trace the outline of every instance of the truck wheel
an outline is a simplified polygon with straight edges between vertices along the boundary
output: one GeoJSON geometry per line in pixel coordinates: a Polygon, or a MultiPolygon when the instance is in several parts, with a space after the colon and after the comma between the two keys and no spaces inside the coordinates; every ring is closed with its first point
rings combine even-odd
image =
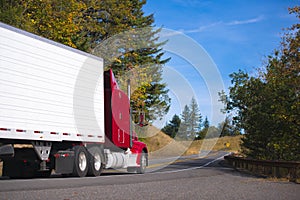
{"type": "Polygon", "coordinates": [[[137,168],[137,173],[142,174],[144,174],[146,169],[147,164],[148,162],[146,153],[144,151],[141,153],[140,162],[140,167],[137,168]]]}
{"type": "Polygon", "coordinates": [[[82,177],[86,176],[88,171],[88,154],[86,148],[82,146],[75,146],[74,149],[75,156],[74,161],[73,175],[75,176],[82,177]]]}
{"type": "Polygon", "coordinates": [[[103,166],[101,160],[101,154],[100,149],[96,147],[91,147],[93,148],[88,149],[89,153],[88,174],[87,172],[88,176],[99,176],[101,173],[103,166]]]}

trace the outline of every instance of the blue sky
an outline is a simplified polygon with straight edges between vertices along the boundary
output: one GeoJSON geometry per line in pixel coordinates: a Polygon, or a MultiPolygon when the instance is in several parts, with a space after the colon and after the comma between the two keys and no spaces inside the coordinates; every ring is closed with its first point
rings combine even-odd
{"type": "MultiPolygon", "coordinates": [[[[213,1],[205,0],[148,0],[144,8],[146,14],[154,13],[155,26],[174,30],[182,33],[196,42],[206,51],[216,65],[224,82],[225,89],[229,87],[230,83],[229,74],[240,69],[246,70],[250,74],[255,73],[255,68],[261,67],[266,60],[266,56],[271,54],[275,48],[278,48],[283,31],[282,29],[288,27],[297,22],[295,15],[288,14],[288,7],[292,7],[300,4],[299,0],[217,0],[213,1]]],[[[165,54],[173,59],[167,65],[182,73],[195,90],[196,96],[202,115],[210,117],[211,110],[208,99],[205,95],[209,95],[205,89],[206,85],[201,76],[196,79],[192,75],[188,62],[169,53],[165,54]]],[[[180,114],[180,110],[173,108],[177,106],[174,100],[170,113],[165,120],[167,120],[175,113],[180,114]]],[[[215,120],[211,123],[216,125],[221,118],[215,120]]],[[[185,99],[183,104],[188,103],[185,99]]]]}

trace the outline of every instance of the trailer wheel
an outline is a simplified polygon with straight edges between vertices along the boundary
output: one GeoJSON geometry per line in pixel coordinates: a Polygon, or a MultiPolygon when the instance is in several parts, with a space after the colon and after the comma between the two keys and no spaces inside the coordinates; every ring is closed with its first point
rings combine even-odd
{"type": "Polygon", "coordinates": [[[103,166],[101,160],[101,154],[100,149],[96,147],[91,147],[93,148],[88,149],[89,153],[88,174],[87,172],[88,176],[99,176],[101,174],[103,166]]]}
{"type": "Polygon", "coordinates": [[[86,176],[88,171],[88,154],[86,148],[82,146],[75,146],[74,149],[75,156],[74,161],[73,175],[75,176],[82,177],[86,176]]]}
{"type": "Polygon", "coordinates": [[[142,174],[144,174],[146,170],[146,168],[148,161],[147,155],[144,151],[141,153],[140,160],[140,167],[137,168],[137,173],[142,174]]]}

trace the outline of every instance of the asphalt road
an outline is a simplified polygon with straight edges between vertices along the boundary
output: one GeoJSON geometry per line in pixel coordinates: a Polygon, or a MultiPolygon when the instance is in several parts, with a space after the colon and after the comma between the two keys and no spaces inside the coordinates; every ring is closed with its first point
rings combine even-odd
{"type": "Polygon", "coordinates": [[[226,152],[213,152],[203,159],[196,155],[187,157],[181,157],[174,162],[175,158],[156,159],[150,161],[150,165],[146,174],[142,175],[136,174],[130,174],[119,171],[106,171],[99,177],[93,177],[79,178],[54,176],[48,179],[18,179],[14,180],[6,179],[0,180],[0,199],[54,199],[58,200],[89,199],[240,199],[284,199],[286,200],[299,199],[300,195],[300,184],[285,182],[277,182],[240,173],[225,165],[222,159],[226,152]]]}

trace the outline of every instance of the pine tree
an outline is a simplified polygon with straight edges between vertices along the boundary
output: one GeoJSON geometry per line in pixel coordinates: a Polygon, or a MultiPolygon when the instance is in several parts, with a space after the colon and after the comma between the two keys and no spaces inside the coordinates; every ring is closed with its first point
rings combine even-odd
{"type": "Polygon", "coordinates": [[[191,130],[190,117],[190,109],[188,105],[185,105],[185,106],[181,115],[181,124],[177,135],[179,139],[189,139],[191,130]]]}
{"type": "Polygon", "coordinates": [[[199,139],[204,139],[207,133],[210,126],[209,119],[208,121],[207,115],[204,120],[202,126],[204,128],[199,131],[197,136],[196,139],[201,140],[199,139]]]}
{"type": "Polygon", "coordinates": [[[172,138],[174,138],[178,132],[181,122],[181,121],[179,116],[175,114],[172,118],[172,119],[162,130],[164,133],[168,135],[172,138]]]}
{"type": "Polygon", "coordinates": [[[201,123],[202,119],[198,105],[194,97],[193,97],[190,104],[190,127],[191,131],[190,134],[190,138],[192,138],[192,139],[196,137],[196,134],[199,130],[199,124],[201,123]]]}
{"type": "Polygon", "coordinates": [[[207,116],[206,116],[204,121],[203,124],[204,129],[208,129],[210,126],[210,124],[208,120],[207,116]]]}
{"type": "Polygon", "coordinates": [[[162,66],[170,59],[162,59],[163,53],[161,47],[164,43],[159,43],[157,35],[160,30],[155,30],[152,28],[154,20],[153,15],[145,16],[142,7],[146,4],[146,0],[126,0],[122,1],[114,0],[96,1],[94,8],[88,16],[95,16],[98,12],[102,13],[101,17],[92,18],[94,23],[98,24],[105,29],[101,31],[88,31],[86,35],[90,37],[90,39],[96,48],[94,48],[93,53],[105,59],[105,69],[112,68],[123,90],[126,88],[127,79],[131,79],[132,88],[131,101],[132,109],[138,112],[144,112],[146,120],[152,121],[163,116],[168,112],[171,99],[169,98],[166,84],[162,83],[162,66]]]}

